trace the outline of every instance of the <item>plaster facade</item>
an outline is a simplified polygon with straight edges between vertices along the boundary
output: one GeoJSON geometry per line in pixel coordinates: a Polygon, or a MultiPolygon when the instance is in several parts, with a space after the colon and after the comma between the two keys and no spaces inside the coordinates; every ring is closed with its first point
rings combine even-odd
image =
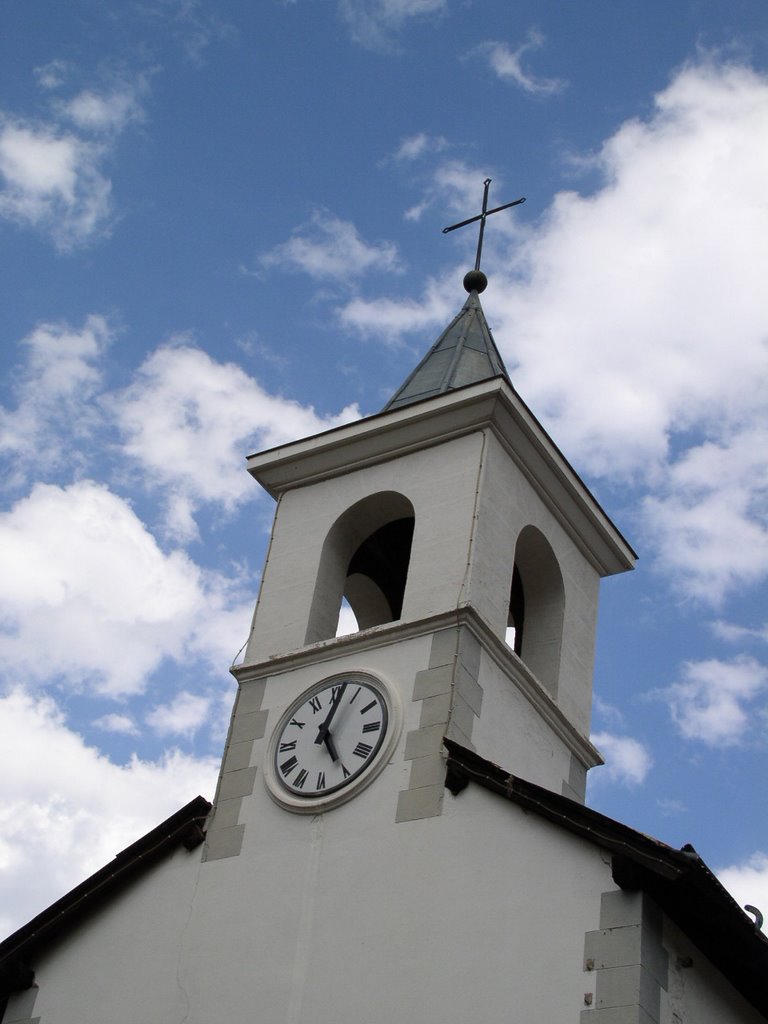
{"type": "Polygon", "coordinates": [[[604,1024],[755,1024],[761,1019],[645,896],[620,891],[611,880],[611,857],[599,848],[475,786],[445,800],[442,815],[393,825],[394,787],[386,772],[359,798],[325,815],[292,815],[263,803],[257,828],[246,831],[242,857],[202,862],[199,852],[179,853],[81,926],[63,947],[37,965],[36,987],[12,1000],[4,1021],[49,1024],[127,1024],[141,1019],[177,1024],[209,1024],[213,1020],[260,1020],[293,1024],[391,1024],[392,1020],[439,1020],[454,1024],[525,1020],[604,1024]]]}

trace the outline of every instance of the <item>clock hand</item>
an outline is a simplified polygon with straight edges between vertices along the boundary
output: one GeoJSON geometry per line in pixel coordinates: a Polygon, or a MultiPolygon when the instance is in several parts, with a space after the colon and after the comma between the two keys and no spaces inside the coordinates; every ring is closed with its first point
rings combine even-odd
{"type": "Polygon", "coordinates": [[[339,756],[335,746],[334,742],[330,733],[325,733],[324,742],[329,753],[333,761],[336,762],[339,760],[339,756]]]}
{"type": "Polygon", "coordinates": [[[317,736],[314,742],[318,745],[325,742],[334,761],[338,759],[338,755],[334,757],[331,751],[332,739],[329,746],[329,729],[334,716],[337,711],[347,683],[343,682],[340,686],[325,720],[319,727],[317,736]]]}

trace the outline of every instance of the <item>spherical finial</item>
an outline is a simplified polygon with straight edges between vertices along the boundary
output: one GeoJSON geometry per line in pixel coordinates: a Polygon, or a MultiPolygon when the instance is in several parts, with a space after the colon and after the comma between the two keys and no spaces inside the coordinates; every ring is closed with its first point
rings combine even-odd
{"type": "Polygon", "coordinates": [[[481,294],[486,288],[488,283],[486,275],[481,270],[472,270],[467,273],[463,280],[463,285],[468,294],[474,291],[481,294]]]}

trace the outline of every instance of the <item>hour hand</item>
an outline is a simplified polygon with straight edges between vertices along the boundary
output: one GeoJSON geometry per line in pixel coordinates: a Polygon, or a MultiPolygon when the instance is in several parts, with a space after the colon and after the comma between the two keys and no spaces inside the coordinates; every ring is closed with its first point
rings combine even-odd
{"type": "Polygon", "coordinates": [[[330,733],[326,732],[323,740],[331,757],[334,762],[338,761],[339,757],[332,737],[330,733]]]}

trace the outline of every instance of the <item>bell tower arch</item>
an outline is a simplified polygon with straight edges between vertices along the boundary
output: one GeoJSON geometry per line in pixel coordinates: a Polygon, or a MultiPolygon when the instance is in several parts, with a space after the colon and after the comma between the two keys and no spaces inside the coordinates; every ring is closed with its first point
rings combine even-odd
{"type": "Polygon", "coordinates": [[[557,697],[559,681],[565,598],[563,578],[557,559],[546,537],[536,527],[528,525],[522,529],[517,539],[509,605],[508,629],[513,631],[510,645],[553,697],[557,697]]]}
{"type": "Polygon", "coordinates": [[[393,491],[373,493],[358,501],[337,518],[323,542],[311,606],[305,642],[310,643],[335,636],[342,597],[347,600],[361,629],[400,619],[407,578],[414,525],[414,508],[405,496],[393,491]]]}

